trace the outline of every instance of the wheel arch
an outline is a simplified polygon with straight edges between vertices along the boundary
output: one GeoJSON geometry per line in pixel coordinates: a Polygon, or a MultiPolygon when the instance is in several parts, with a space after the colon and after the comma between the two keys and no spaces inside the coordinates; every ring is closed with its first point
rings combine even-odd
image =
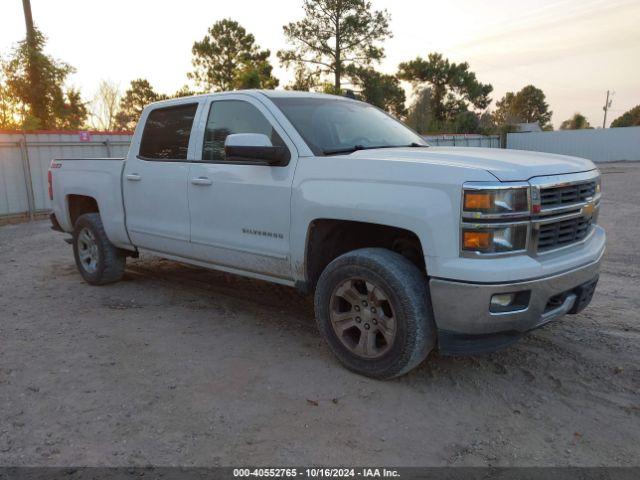
{"type": "Polygon", "coordinates": [[[97,199],[92,196],[79,194],[68,194],[65,199],[67,208],[69,222],[72,228],[73,228],[78,218],[82,215],[88,213],[100,213],[100,210],[97,199]]]}
{"type": "Polygon", "coordinates": [[[135,251],[135,247],[130,242],[125,226],[125,222],[124,209],[121,198],[112,198],[99,192],[96,194],[78,189],[73,188],[66,192],[64,198],[64,213],[66,226],[63,226],[66,231],[72,232],[76,221],[82,214],[89,213],[96,213],[100,214],[107,235],[111,242],[119,248],[135,251]]]}
{"type": "Polygon", "coordinates": [[[381,224],[364,221],[350,220],[335,218],[318,218],[311,221],[307,227],[304,252],[304,282],[303,289],[309,291],[314,289],[322,272],[331,261],[345,253],[362,248],[372,247],[385,248],[401,254],[407,258],[426,275],[425,250],[418,234],[412,230],[393,225],[381,224]]]}

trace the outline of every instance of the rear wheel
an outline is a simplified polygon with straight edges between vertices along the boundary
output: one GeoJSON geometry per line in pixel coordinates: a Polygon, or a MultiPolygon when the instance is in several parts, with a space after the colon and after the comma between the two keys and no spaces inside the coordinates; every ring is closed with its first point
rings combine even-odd
{"type": "Polygon", "coordinates": [[[416,266],[400,254],[385,249],[368,248],[353,251],[339,257],[329,264],[319,279],[315,298],[316,318],[321,333],[336,356],[346,367],[358,373],[375,378],[386,379],[402,375],[421,363],[436,344],[436,331],[425,276],[416,266]]]}
{"type": "Polygon", "coordinates": [[[93,285],[102,285],[119,281],[124,273],[126,258],[125,252],[112,244],[106,235],[99,213],[88,213],[80,216],[76,221],[73,236],[73,245],[75,261],[78,269],[84,280],[93,285]]]}

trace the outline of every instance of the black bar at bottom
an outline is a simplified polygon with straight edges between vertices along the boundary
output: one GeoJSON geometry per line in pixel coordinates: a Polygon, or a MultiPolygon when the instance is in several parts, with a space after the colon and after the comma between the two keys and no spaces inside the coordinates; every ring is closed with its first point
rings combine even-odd
{"type": "Polygon", "coordinates": [[[0,467],[0,480],[59,480],[100,480],[104,479],[129,480],[175,480],[276,478],[281,479],[297,478],[302,479],[411,479],[447,480],[617,480],[636,480],[640,478],[640,467],[506,467],[502,468],[490,467],[432,467],[428,468],[380,467],[76,467],[0,467]]]}

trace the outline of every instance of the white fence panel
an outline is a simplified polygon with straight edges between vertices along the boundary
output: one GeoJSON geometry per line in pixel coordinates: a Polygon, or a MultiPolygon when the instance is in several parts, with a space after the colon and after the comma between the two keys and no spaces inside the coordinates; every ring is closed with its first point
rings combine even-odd
{"type": "Polygon", "coordinates": [[[640,127],[633,127],[598,129],[569,130],[550,132],[513,133],[507,134],[507,148],[514,149],[536,151],[560,154],[586,158],[596,162],[624,161],[640,161],[640,127]]]}
{"type": "Polygon", "coordinates": [[[443,134],[441,135],[424,135],[423,137],[431,146],[445,146],[468,147],[501,148],[500,135],[487,135],[489,136],[473,134],[443,134]]]}
{"type": "Polygon", "coordinates": [[[0,133],[0,216],[17,214],[32,213],[49,210],[51,206],[48,194],[47,172],[52,158],[83,158],[122,157],[126,156],[132,135],[115,133],[39,132],[22,134],[16,133],[0,133]]]}
{"type": "Polygon", "coordinates": [[[9,144],[0,143],[0,215],[5,215],[13,213],[29,212],[28,195],[25,178],[21,150],[20,145],[14,142],[9,144]]]}

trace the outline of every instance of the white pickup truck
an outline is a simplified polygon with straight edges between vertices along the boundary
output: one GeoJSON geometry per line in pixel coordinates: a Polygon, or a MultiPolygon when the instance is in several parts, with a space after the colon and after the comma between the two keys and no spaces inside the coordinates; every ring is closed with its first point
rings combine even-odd
{"type": "Polygon", "coordinates": [[[474,354],[508,345],[530,330],[568,313],[579,313],[592,299],[605,246],[605,232],[596,224],[601,193],[599,170],[586,159],[522,151],[474,148],[434,148],[401,123],[367,103],[329,95],[280,91],[241,91],[176,99],[150,104],[142,114],[126,159],[54,159],[49,173],[53,228],[73,234],[74,259],[83,278],[94,286],[120,280],[128,257],[144,251],[169,259],[284,284],[314,293],[318,330],[341,362],[355,372],[377,378],[393,378],[417,366],[436,348],[444,354],[474,354]]]}

